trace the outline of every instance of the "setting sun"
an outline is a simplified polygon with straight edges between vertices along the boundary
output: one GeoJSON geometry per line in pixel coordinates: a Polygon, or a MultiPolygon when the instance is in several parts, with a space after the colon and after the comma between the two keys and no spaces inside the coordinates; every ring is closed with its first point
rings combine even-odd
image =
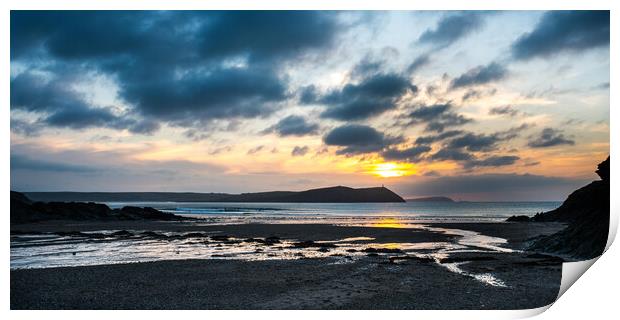
{"type": "Polygon", "coordinates": [[[399,177],[413,174],[415,172],[413,169],[413,165],[409,164],[405,164],[389,162],[390,163],[384,163],[374,164],[369,172],[380,177],[386,178],[395,177],[399,177]]]}

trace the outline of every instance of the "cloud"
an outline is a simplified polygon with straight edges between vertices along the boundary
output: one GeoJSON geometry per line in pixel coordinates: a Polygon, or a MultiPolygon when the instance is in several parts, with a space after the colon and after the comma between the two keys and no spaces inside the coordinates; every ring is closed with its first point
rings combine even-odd
{"type": "Polygon", "coordinates": [[[416,86],[411,84],[407,78],[401,75],[393,73],[382,73],[372,75],[362,80],[358,83],[348,83],[341,89],[332,91],[321,97],[318,97],[315,102],[321,104],[326,105],[327,109],[321,115],[321,117],[334,119],[343,121],[367,119],[393,109],[397,108],[397,103],[401,97],[409,92],[416,93],[418,89],[416,86]]]}
{"type": "Polygon", "coordinates": [[[465,149],[469,151],[488,151],[496,149],[496,144],[500,141],[504,140],[500,135],[494,134],[488,135],[484,134],[466,133],[467,134],[455,138],[451,140],[448,144],[448,148],[461,148],[465,149]]]}
{"type": "Polygon", "coordinates": [[[483,24],[483,16],[477,12],[459,12],[461,13],[447,15],[440,19],[437,25],[434,29],[428,29],[418,38],[417,42],[423,44],[430,44],[437,48],[444,48],[461,39],[481,28],[483,24]]]}
{"type": "Polygon", "coordinates": [[[255,147],[248,150],[247,153],[249,155],[255,154],[263,150],[265,147],[264,145],[260,145],[260,146],[255,147]]]}
{"type": "Polygon", "coordinates": [[[27,156],[18,154],[11,154],[10,163],[11,171],[16,170],[44,171],[57,172],[87,173],[92,173],[100,171],[102,169],[93,167],[62,162],[56,162],[33,159],[27,156]]]}
{"type": "Polygon", "coordinates": [[[308,123],[304,117],[294,115],[290,115],[285,118],[281,119],[279,122],[263,131],[265,133],[275,132],[280,136],[297,136],[312,135],[317,133],[319,129],[319,125],[314,123],[308,123]]]}
{"type": "Polygon", "coordinates": [[[450,140],[445,147],[452,149],[465,149],[472,152],[487,151],[491,151],[497,149],[497,144],[502,141],[510,140],[517,137],[521,131],[531,128],[529,124],[523,124],[517,127],[513,127],[503,131],[499,131],[491,134],[477,134],[472,132],[468,132],[450,140]]]}
{"type": "Polygon", "coordinates": [[[535,148],[541,148],[557,146],[562,145],[574,145],[575,141],[565,137],[562,131],[556,129],[550,128],[544,128],[539,135],[535,136],[528,142],[528,146],[535,148]]]}
{"type": "Polygon", "coordinates": [[[133,133],[146,134],[151,134],[159,129],[159,124],[144,119],[138,120],[125,114],[116,114],[111,107],[105,107],[93,106],[87,101],[86,97],[73,89],[75,80],[69,75],[57,75],[48,79],[42,75],[38,75],[31,72],[25,72],[18,75],[11,80],[10,93],[11,91],[10,103],[12,109],[36,112],[45,115],[35,124],[30,124],[41,129],[43,124],[54,127],[64,128],[79,129],[94,127],[102,127],[122,130],[126,129],[133,133]]]}
{"type": "Polygon", "coordinates": [[[42,128],[41,124],[37,122],[32,122],[19,119],[11,117],[10,122],[10,130],[15,133],[31,137],[38,136],[42,128]]]}
{"type": "Polygon", "coordinates": [[[462,134],[466,132],[459,130],[452,130],[450,131],[446,131],[436,135],[428,136],[422,136],[418,137],[415,141],[416,144],[428,144],[439,141],[445,140],[445,139],[454,137],[462,134]]]}
{"type": "Polygon", "coordinates": [[[474,156],[469,153],[463,151],[458,149],[443,148],[445,149],[441,149],[429,157],[431,160],[446,161],[446,160],[455,161],[465,161],[474,159],[474,156]]]}
{"type": "Polygon", "coordinates": [[[295,146],[291,153],[292,156],[303,156],[307,154],[309,150],[309,148],[308,146],[298,147],[300,146],[295,146]]]}
{"type": "Polygon", "coordinates": [[[453,79],[450,86],[454,89],[459,88],[485,84],[504,79],[508,76],[509,72],[505,67],[495,62],[493,62],[485,66],[478,66],[469,70],[455,79],[453,79]]]}
{"type": "Polygon", "coordinates": [[[381,153],[381,156],[386,160],[408,161],[412,162],[420,159],[423,154],[431,150],[430,146],[421,145],[417,145],[409,148],[403,149],[399,149],[391,148],[386,150],[381,153]]]}
{"type": "Polygon", "coordinates": [[[465,162],[464,166],[465,168],[484,167],[496,167],[512,165],[521,158],[517,156],[491,156],[483,159],[476,159],[470,160],[465,162]]]}
{"type": "Polygon", "coordinates": [[[464,116],[451,111],[453,109],[453,105],[447,102],[446,104],[424,105],[417,107],[407,115],[400,117],[408,120],[403,124],[406,126],[426,123],[425,131],[443,132],[445,128],[463,125],[472,121],[472,119],[467,118],[464,116]]]}
{"type": "Polygon", "coordinates": [[[524,200],[530,201],[537,200],[563,200],[571,192],[588,182],[586,180],[528,174],[507,173],[501,174],[464,175],[458,176],[443,176],[426,180],[422,182],[403,185],[398,188],[401,194],[418,195],[441,195],[463,197],[468,200],[487,200],[491,199],[511,201],[524,200]]]}
{"type": "Polygon", "coordinates": [[[415,72],[429,64],[430,64],[431,60],[428,54],[424,54],[419,56],[408,66],[407,71],[409,73],[415,73],[415,72]]]}
{"type": "MultiPolygon", "coordinates": [[[[37,60],[52,66],[51,73],[76,74],[86,71],[100,74],[116,81],[118,98],[127,103],[132,115],[173,125],[203,127],[205,123],[218,119],[263,117],[274,112],[280,104],[289,98],[287,81],[283,78],[281,70],[288,61],[301,59],[310,54],[325,54],[332,46],[339,34],[348,27],[340,23],[337,12],[311,11],[166,11],[53,11],[46,12],[22,11],[11,13],[11,61],[34,66],[37,60]]],[[[81,113],[94,107],[68,90],[54,88],[59,97],[55,103],[81,103],[81,113]]],[[[141,132],[156,126],[138,125],[134,131],[141,132]]],[[[38,95],[39,100],[47,100],[44,95],[38,95]]]]}
{"type": "Polygon", "coordinates": [[[520,114],[520,111],[515,109],[511,106],[500,106],[498,107],[494,107],[489,111],[489,115],[506,115],[510,117],[514,117],[520,114]]]}
{"type": "Polygon", "coordinates": [[[491,156],[484,158],[474,155],[474,153],[494,151],[498,149],[498,143],[504,141],[512,139],[518,136],[520,132],[530,127],[527,123],[523,125],[496,132],[491,134],[478,134],[471,132],[462,132],[458,131],[450,132],[447,137],[435,136],[431,136],[421,140],[431,142],[449,139],[438,151],[428,157],[429,160],[450,161],[455,161],[460,163],[464,168],[469,169],[476,167],[495,167],[513,164],[521,158],[514,156],[491,156]]]}
{"type": "Polygon", "coordinates": [[[341,147],[337,152],[337,154],[346,155],[351,155],[376,152],[380,151],[393,144],[401,143],[404,139],[401,137],[395,137],[387,136],[371,127],[363,125],[350,124],[335,128],[324,136],[323,140],[326,145],[333,146],[337,146],[341,147]]]}
{"type": "Polygon", "coordinates": [[[541,19],[532,31],[523,35],[514,42],[511,48],[512,56],[517,60],[527,60],[539,57],[543,58],[547,58],[563,52],[580,52],[595,48],[608,46],[610,39],[610,15],[609,11],[549,11],[543,15],[541,19]]]}
{"type": "Polygon", "coordinates": [[[287,98],[286,86],[280,78],[271,69],[247,68],[216,68],[207,72],[189,72],[179,78],[151,78],[122,88],[123,95],[127,101],[134,105],[135,109],[142,114],[163,120],[187,125],[213,119],[242,118],[251,118],[269,115],[275,110],[275,104],[287,98]]]}
{"type": "Polygon", "coordinates": [[[485,91],[480,90],[470,89],[461,97],[463,102],[471,100],[476,100],[481,98],[485,96],[490,96],[494,95],[497,91],[496,89],[489,90],[485,92],[485,91]]]}

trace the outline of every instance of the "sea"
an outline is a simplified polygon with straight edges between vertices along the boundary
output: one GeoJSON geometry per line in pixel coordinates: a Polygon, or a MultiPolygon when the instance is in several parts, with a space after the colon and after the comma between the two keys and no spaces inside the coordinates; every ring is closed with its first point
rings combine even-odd
{"type": "Polygon", "coordinates": [[[561,202],[556,201],[538,202],[460,202],[416,202],[394,203],[261,203],[173,202],[110,202],[105,204],[113,208],[120,208],[124,206],[152,207],[162,211],[184,216],[202,218],[214,223],[344,223],[372,221],[378,219],[393,218],[406,223],[439,222],[496,222],[503,221],[508,217],[515,215],[533,216],[537,213],[552,210],[560,206],[561,202]]]}
{"type": "Polygon", "coordinates": [[[251,223],[322,224],[392,228],[408,228],[455,236],[452,240],[441,242],[395,243],[376,243],[373,237],[360,237],[326,241],[315,239],[316,243],[332,243],[336,246],[327,250],[312,248],[299,249],[295,247],[295,239],[283,239],[276,244],[267,246],[242,239],[228,238],[223,241],[214,241],[212,237],[219,235],[219,231],[194,235],[177,232],[158,232],[160,236],[154,237],[139,230],[104,230],[71,234],[53,233],[11,234],[11,269],[65,267],[185,259],[286,260],[312,258],[324,258],[335,263],[351,263],[366,256],[365,249],[370,248],[400,249],[399,253],[417,257],[431,259],[451,272],[461,274],[492,286],[506,287],[505,283],[491,273],[469,273],[460,268],[465,262],[446,263],[441,260],[455,253],[480,252],[511,253],[515,251],[506,247],[506,239],[489,236],[455,227],[450,229],[433,226],[433,222],[472,222],[479,223],[504,221],[508,217],[514,215],[532,216],[537,213],[551,210],[560,206],[562,202],[422,202],[388,203],[212,203],[144,202],[111,202],[106,204],[113,208],[128,206],[152,207],[167,212],[190,217],[201,218],[192,222],[218,225],[251,223]]]}

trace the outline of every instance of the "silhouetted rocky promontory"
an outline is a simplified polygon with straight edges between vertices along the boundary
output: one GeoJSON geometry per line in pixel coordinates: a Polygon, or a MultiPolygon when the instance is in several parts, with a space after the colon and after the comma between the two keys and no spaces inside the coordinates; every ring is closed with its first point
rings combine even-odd
{"type": "Polygon", "coordinates": [[[94,220],[98,221],[113,220],[181,220],[185,218],[172,214],[159,211],[149,207],[144,208],[127,206],[120,209],[111,209],[107,205],[90,202],[33,202],[22,193],[11,191],[10,208],[10,222],[13,224],[49,220],[94,220]]]}
{"type": "Polygon", "coordinates": [[[570,194],[560,207],[551,211],[537,214],[530,218],[519,216],[510,217],[508,221],[521,222],[562,222],[567,224],[566,228],[559,232],[552,235],[534,239],[528,249],[557,254],[581,260],[591,259],[602,254],[607,242],[610,214],[610,161],[609,157],[598,165],[596,172],[602,180],[594,181],[570,194]]]}
{"type": "Polygon", "coordinates": [[[353,188],[342,186],[337,186],[296,192],[292,191],[278,191],[236,194],[216,193],[187,193],[165,192],[29,192],[25,194],[30,198],[39,201],[92,201],[96,202],[129,201],[162,201],[185,202],[298,202],[321,203],[372,202],[406,202],[403,198],[385,187],[361,188],[353,188]]]}

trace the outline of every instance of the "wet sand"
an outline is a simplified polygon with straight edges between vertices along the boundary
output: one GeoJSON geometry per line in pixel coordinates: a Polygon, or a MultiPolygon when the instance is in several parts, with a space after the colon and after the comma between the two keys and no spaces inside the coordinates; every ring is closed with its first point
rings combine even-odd
{"type": "MultiPolygon", "coordinates": [[[[445,265],[422,259],[389,259],[403,254],[365,254],[354,259],[339,257],[304,258],[293,260],[250,261],[209,259],[164,261],[109,265],[11,270],[11,309],[519,309],[540,307],[553,302],[558,293],[561,276],[561,263],[556,260],[526,252],[504,253],[492,252],[452,253],[445,265]],[[492,273],[502,281],[502,286],[494,286],[473,277],[492,273]],[[460,273],[447,270],[451,266],[457,267],[460,273]]],[[[456,240],[454,235],[412,229],[295,224],[206,225],[199,222],[48,222],[11,226],[13,233],[114,230],[150,230],[184,232],[195,231],[224,234],[240,238],[277,236],[282,239],[325,241],[354,237],[372,237],[374,243],[414,243],[456,240]]],[[[508,239],[507,247],[519,248],[525,239],[533,235],[554,233],[563,226],[555,224],[518,224],[502,223],[460,224],[433,224],[432,228],[459,228],[508,239]]]]}

